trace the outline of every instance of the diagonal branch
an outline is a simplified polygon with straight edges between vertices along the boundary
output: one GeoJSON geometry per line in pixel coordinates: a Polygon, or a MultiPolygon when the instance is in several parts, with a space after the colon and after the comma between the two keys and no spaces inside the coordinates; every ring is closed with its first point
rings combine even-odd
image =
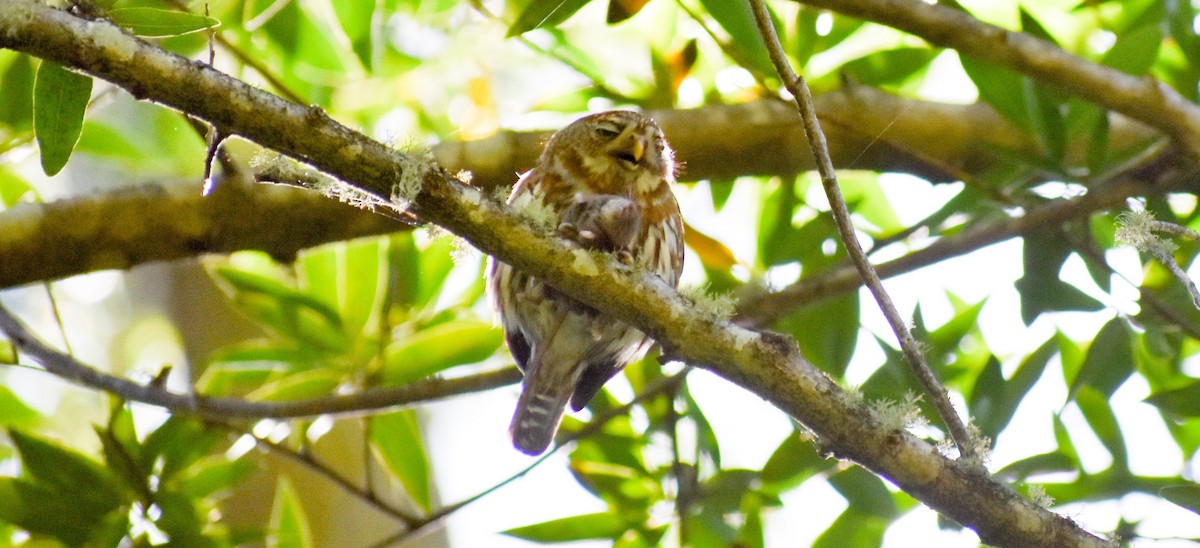
{"type": "Polygon", "coordinates": [[[898,341],[916,379],[941,418],[964,461],[981,465],[983,461],[983,444],[972,435],[949,399],[949,394],[929,366],[921,346],[903,320],[860,244],[844,198],[841,192],[823,131],[815,109],[811,93],[803,78],[793,71],[780,43],[764,0],[749,0],[762,39],[773,63],[786,88],[792,95],[803,122],[808,142],[843,245],[863,282],[872,294],[898,341]]]}
{"type": "Polygon", "coordinates": [[[874,21],[918,36],[937,46],[952,48],[961,53],[1026,74],[1043,83],[1125,115],[1159,129],[1179,143],[1195,159],[1200,159],[1200,108],[1165,84],[1149,76],[1138,77],[1077,57],[1048,42],[1020,32],[1013,32],[979,21],[964,11],[916,0],[798,0],[805,4],[837,11],[850,16],[874,21]]]}
{"type": "Polygon", "coordinates": [[[695,310],[680,295],[654,275],[630,271],[610,256],[592,255],[540,234],[476,189],[465,186],[422,158],[402,155],[331,120],[320,111],[288,103],[220,73],[136,39],[107,23],[85,21],[30,0],[9,0],[0,15],[0,45],[53,60],[110,81],[140,96],[207,120],[225,133],[239,135],[307,162],[385,203],[407,205],[424,220],[439,224],[522,271],[545,280],[604,313],[637,326],[664,345],[668,354],[708,369],[762,397],[812,430],[826,452],[861,463],[944,515],[975,530],[986,543],[1010,546],[1104,546],[1108,545],[1069,520],[1022,498],[1007,486],[968,466],[941,456],[932,445],[905,432],[885,428],[863,403],[845,391],[801,358],[794,342],[778,335],[747,330],[695,310]],[[414,195],[394,194],[419,181],[422,188],[414,195]]]}

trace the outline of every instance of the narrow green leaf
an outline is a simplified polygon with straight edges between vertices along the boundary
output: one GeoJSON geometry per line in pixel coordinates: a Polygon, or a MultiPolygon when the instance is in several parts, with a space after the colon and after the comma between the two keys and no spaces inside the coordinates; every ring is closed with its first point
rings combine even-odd
{"type": "Polygon", "coordinates": [[[1200,381],[1194,381],[1189,384],[1173,389],[1156,392],[1144,400],[1159,408],[1163,412],[1179,418],[1192,417],[1200,417],[1200,381]]]}
{"type": "Polygon", "coordinates": [[[267,546],[274,548],[308,548],[313,546],[313,540],[308,521],[295,490],[286,477],[280,477],[274,499],[267,541],[267,546]]]}
{"type": "Polygon", "coordinates": [[[523,6],[518,8],[517,17],[507,31],[506,37],[513,37],[537,28],[548,27],[554,27],[568,19],[592,0],[530,0],[523,6]]]}
{"type": "Polygon", "coordinates": [[[1113,457],[1114,465],[1119,469],[1126,470],[1128,465],[1128,457],[1126,445],[1111,405],[1106,396],[1091,386],[1082,386],[1075,396],[1075,400],[1092,430],[1101,442],[1113,457]]]}
{"type": "MultiPolygon", "coordinates": [[[[9,427],[29,427],[34,425],[42,419],[42,414],[27,405],[7,386],[0,386],[0,426],[9,427]]],[[[3,350],[4,343],[0,343],[0,354],[3,350]]]]}
{"type": "Polygon", "coordinates": [[[777,323],[776,328],[795,337],[804,356],[816,366],[836,378],[843,376],[856,347],[859,330],[859,317],[860,305],[858,292],[849,292],[843,295],[822,300],[814,304],[803,307],[777,323]]]}
{"type": "Polygon", "coordinates": [[[157,37],[176,36],[217,27],[220,23],[217,19],[198,14],[180,11],[159,9],[144,7],[129,7],[110,10],[108,15],[116,25],[129,29],[134,35],[146,37],[157,37]]]}
{"type": "Polygon", "coordinates": [[[1128,329],[1120,318],[1112,318],[1097,334],[1092,345],[1088,350],[1082,366],[1075,378],[1071,380],[1069,398],[1073,399],[1080,389],[1089,386],[1093,388],[1104,398],[1110,397],[1133,372],[1132,336],[1128,329]]]}
{"type": "Polygon", "coordinates": [[[1193,484],[1185,484],[1183,485],[1171,486],[1160,489],[1160,494],[1169,501],[1196,514],[1200,514],[1200,486],[1193,484]]]}
{"type": "Polygon", "coordinates": [[[1040,454],[1011,463],[997,472],[998,476],[1006,478],[1012,481],[1021,481],[1033,475],[1057,472],[1070,472],[1076,470],[1076,463],[1061,452],[1055,452],[1040,454]]]}
{"type": "Polygon", "coordinates": [[[436,325],[415,333],[394,343],[388,350],[380,379],[382,385],[401,385],[458,365],[478,362],[492,355],[502,344],[503,332],[491,324],[474,320],[459,320],[436,325]]]}
{"type": "Polygon", "coordinates": [[[329,395],[343,381],[343,374],[338,371],[327,369],[315,369],[308,371],[291,374],[269,382],[247,395],[247,399],[259,401],[282,401],[304,399],[329,395]]]}
{"type": "Polygon", "coordinates": [[[1003,382],[1003,389],[999,397],[990,403],[988,411],[984,412],[972,405],[971,410],[985,436],[995,439],[1011,420],[1018,406],[1035,383],[1042,375],[1051,358],[1057,353],[1057,345],[1055,339],[1051,338],[1030,355],[1025,358],[1011,378],[1003,382]]]}
{"type": "MultiPolygon", "coordinates": [[[[5,166],[0,166],[0,204],[5,209],[10,208],[19,203],[26,201],[40,201],[36,190],[22,177],[5,166]]],[[[14,359],[11,363],[15,363],[15,352],[13,352],[14,359]]]]}
{"type": "Polygon", "coordinates": [[[960,54],[960,62],[964,70],[978,89],[979,96],[1005,118],[1019,128],[1028,130],[1032,127],[1026,98],[1025,87],[1028,82],[1027,78],[1012,70],[994,65],[982,60],[960,54]]]}
{"type": "Polygon", "coordinates": [[[335,353],[345,352],[349,345],[341,317],[336,310],[322,300],[292,287],[276,279],[256,273],[227,267],[217,268],[216,273],[234,288],[234,303],[261,322],[299,343],[308,345],[317,350],[335,353]]]}
{"type": "Polygon", "coordinates": [[[695,424],[697,450],[700,454],[710,459],[715,468],[721,469],[721,456],[719,444],[711,425],[686,386],[682,393],[686,406],[685,416],[695,424]]]}
{"type": "Polygon", "coordinates": [[[12,60],[0,75],[0,95],[3,99],[0,103],[0,125],[6,125],[17,133],[32,128],[33,116],[33,95],[35,76],[35,65],[32,56],[11,52],[4,52],[12,55],[12,60]]]}
{"type": "Polygon", "coordinates": [[[230,460],[222,454],[205,456],[191,464],[177,476],[173,483],[178,484],[178,488],[181,494],[191,499],[199,500],[219,492],[233,489],[244,479],[248,477],[255,469],[255,462],[249,459],[242,459],[230,460]]]}
{"type": "Polygon", "coordinates": [[[34,88],[34,129],[41,156],[43,171],[49,176],[55,175],[65,166],[79,138],[87,105],[90,98],[92,83],[91,77],[71,72],[59,65],[43,60],[38,70],[34,88]]]}
{"type": "Polygon", "coordinates": [[[372,445],[390,470],[402,484],[406,492],[421,509],[428,512],[431,506],[430,491],[429,464],[415,413],[409,409],[403,411],[373,416],[370,420],[372,445]]]}
{"type": "Polygon", "coordinates": [[[802,438],[798,431],[786,437],[764,465],[761,472],[764,493],[779,494],[797,486],[818,471],[831,467],[835,461],[825,458],[817,452],[813,443],[802,438]]]}
{"type": "Polygon", "coordinates": [[[1141,75],[1146,73],[1154,63],[1163,40],[1163,34],[1159,24],[1148,24],[1120,34],[1114,44],[1104,56],[1100,63],[1132,75],[1141,75]]]}
{"type": "Polygon", "coordinates": [[[889,520],[897,517],[898,511],[891,496],[882,480],[877,476],[858,466],[852,466],[835,474],[829,478],[830,485],[845,497],[859,513],[889,520]]]}
{"type": "Polygon", "coordinates": [[[927,66],[938,53],[938,50],[922,47],[918,48],[899,48],[875,52],[846,63],[841,69],[857,83],[873,86],[900,83],[927,66]]]}
{"type": "Polygon", "coordinates": [[[884,532],[891,521],[871,515],[865,514],[852,506],[844,511],[816,540],[812,545],[813,548],[840,548],[852,546],[882,546],[884,532]]]}
{"type": "Polygon", "coordinates": [[[615,539],[628,529],[623,520],[618,516],[608,512],[579,515],[511,529],[501,532],[506,535],[536,542],[562,542],[592,539],[615,539]]]}
{"type": "Polygon", "coordinates": [[[1022,318],[1028,326],[1043,312],[1048,311],[1079,310],[1088,311],[1101,310],[1104,305],[1075,287],[1062,281],[1059,276],[1062,265],[1073,251],[1067,238],[1057,229],[1044,229],[1025,234],[1023,253],[1024,275],[1017,281],[1016,286],[1021,295],[1021,306],[1022,318]]]}
{"type": "Polygon", "coordinates": [[[330,2],[337,17],[337,21],[346,37],[350,40],[352,48],[361,65],[370,69],[372,68],[372,54],[375,41],[372,26],[376,8],[384,8],[376,2],[363,0],[347,1],[330,2]]]}
{"type": "Polygon", "coordinates": [[[86,494],[87,504],[103,514],[122,504],[125,498],[117,480],[108,470],[92,459],[80,453],[18,430],[10,429],[9,435],[20,454],[23,467],[30,477],[61,492],[86,494]]]}
{"type": "MultiPolygon", "coordinates": [[[[748,2],[723,0],[699,0],[706,10],[731,37],[731,45],[741,58],[734,60],[761,74],[774,75],[775,71],[765,45],[760,37],[753,13],[748,2]]],[[[786,34],[779,31],[780,36],[786,34]]]]}
{"type": "Polygon", "coordinates": [[[764,525],[762,515],[763,500],[756,492],[748,492],[743,498],[740,511],[743,521],[737,532],[737,539],[735,545],[741,548],[761,548],[765,547],[764,534],[764,525]]]}

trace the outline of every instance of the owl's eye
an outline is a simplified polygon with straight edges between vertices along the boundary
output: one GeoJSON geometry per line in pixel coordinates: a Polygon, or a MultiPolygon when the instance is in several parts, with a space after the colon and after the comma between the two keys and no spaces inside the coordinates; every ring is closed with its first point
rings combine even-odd
{"type": "Polygon", "coordinates": [[[595,127],[596,134],[602,137],[611,139],[619,135],[620,131],[618,127],[610,123],[604,123],[595,127]]]}

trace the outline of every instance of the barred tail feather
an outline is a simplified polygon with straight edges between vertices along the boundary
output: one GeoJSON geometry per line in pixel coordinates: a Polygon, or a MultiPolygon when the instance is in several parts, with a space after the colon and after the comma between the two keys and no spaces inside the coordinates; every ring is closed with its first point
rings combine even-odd
{"type": "Polygon", "coordinates": [[[541,455],[552,441],[560,423],[571,392],[569,390],[559,393],[540,391],[531,386],[526,386],[519,399],[510,427],[510,431],[514,446],[523,453],[533,456],[541,455]]]}

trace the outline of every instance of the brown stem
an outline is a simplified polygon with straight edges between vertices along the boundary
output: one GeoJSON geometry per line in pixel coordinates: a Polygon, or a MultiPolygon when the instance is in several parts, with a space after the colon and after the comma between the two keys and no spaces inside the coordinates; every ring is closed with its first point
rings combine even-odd
{"type": "Polygon", "coordinates": [[[961,456],[969,462],[981,462],[981,449],[950,401],[948,393],[926,362],[923,350],[898,312],[875,270],[861,248],[847,207],[840,190],[824,134],[821,128],[811,94],[803,78],[793,71],[780,43],[764,0],[750,0],[755,19],[771,59],[786,87],[792,94],[801,117],[811,152],[816,160],[817,169],[842,241],[861,278],[871,292],[897,338],[915,376],[945,424],[951,437],[959,448],[961,456]]]}

